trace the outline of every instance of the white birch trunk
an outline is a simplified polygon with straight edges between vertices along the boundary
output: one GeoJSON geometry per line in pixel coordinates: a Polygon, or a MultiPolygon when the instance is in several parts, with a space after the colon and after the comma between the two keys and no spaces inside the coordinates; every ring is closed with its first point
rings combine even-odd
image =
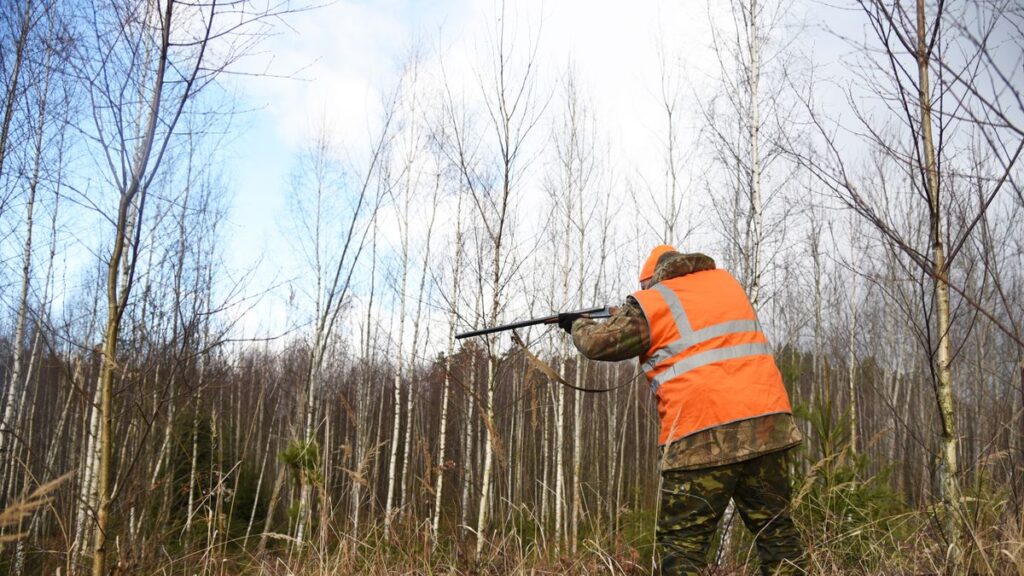
{"type": "MultiPolygon", "coordinates": [[[[581,432],[581,427],[583,414],[582,410],[584,397],[580,391],[574,391],[573,448],[574,446],[573,461],[572,506],[570,544],[571,553],[576,554],[580,516],[582,512],[581,486],[582,482],[581,457],[584,449],[581,432]]],[[[577,356],[576,376],[575,380],[577,386],[582,386],[584,369],[578,355],[577,356]]]]}
{"type": "Polygon", "coordinates": [[[438,540],[445,467],[447,421],[452,359],[454,349],[457,314],[455,306],[459,301],[459,284],[462,262],[462,255],[463,247],[461,210],[462,206],[462,194],[459,192],[455,216],[456,220],[455,243],[455,258],[452,271],[453,275],[451,290],[451,301],[453,305],[449,315],[449,327],[448,344],[445,358],[444,379],[442,393],[442,403],[439,428],[437,475],[435,482],[434,506],[431,526],[435,545],[438,540]]]}
{"type": "MultiPolygon", "coordinates": [[[[747,291],[753,308],[757,311],[760,301],[760,257],[762,238],[763,214],[761,203],[761,176],[759,142],[760,120],[758,91],[760,78],[758,24],[759,11],[756,0],[750,0],[748,5],[741,8],[747,23],[746,38],[749,60],[741,66],[745,69],[748,92],[749,117],[748,119],[749,171],[748,175],[750,220],[747,232],[748,238],[747,291]]],[[[731,498],[722,519],[722,531],[717,563],[720,567],[724,563],[733,539],[735,508],[734,502],[731,498]]]]}
{"type": "MultiPolygon", "coordinates": [[[[578,238],[576,255],[578,266],[577,309],[583,309],[585,305],[584,301],[586,238],[585,186],[589,179],[581,134],[583,126],[572,130],[575,135],[573,148],[576,159],[576,173],[575,180],[578,238]]],[[[581,492],[582,480],[581,459],[584,448],[582,440],[582,427],[584,394],[574,389],[573,396],[574,411],[573,432],[573,469],[571,530],[570,534],[571,552],[576,554],[582,503],[581,492]]],[[[575,387],[582,388],[585,382],[586,370],[586,358],[576,350],[575,387]]],[[[675,175],[673,171],[673,204],[675,201],[675,175]]],[[[578,125],[580,121],[576,118],[574,102],[574,125],[578,125]]]]}
{"type": "Polygon", "coordinates": [[[473,457],[473,439],[475,431],[475,412],[476,402],[474,397],[476,389],[476,353],[474,352],[470,357],[469,377],[466,384],[468,388],[466,398],[468,403],[466,410],[463,452],[462,489],[460,512],[460,526],[468,526],[468,515],[470,507],[470,487],[472,482],[475,459],[473,457]]]}
{"type": "MultiPolygon", "coordinates": [[[[7,388],[7,395],[0,424],[0,455],[6,462],[4,469],[5,477],[14,475],[15,458],[5,455],[10,448],[7,444],[7,439],[13,435],[20,408],[20,400],[22,396],[22,344],[24,340],[27,306],[27,297],[30,283],[33,215],[35,200],[35,185],[30,188],[26,214],[26,237],[23,250],[21,287],[20,288],[18,309],[12,346],[12,366],[7,388]]],[[[2,494],[4,501],[8,501],[8,494],[2,494]]]]}
{"type": "MultiPolygon", "coordinates": [[[[565,506],[564,496],[565,492],[564,463],[564,424],[565,402],[565,387],[556,384],[555,389],[555,443],[554,447],[555,457],[554,469],[555,475],[555,495],[554,499],[556,555],[558,554],[565,537],[563,526],[564,522],[563,517],[565,506]]],[[[560,376],[564,381],[567,375],[566,370],[568,353],[565,339],[563,337],[560,354],[562,361],[560,365],[560,376]]]]}
{"type": "Polygon", "coordinates": [[[756,311],[759,307],[761,287],[761,253],[763,249],[763,214],[761,180],[761,164],[759,136],[761,127],[759,86],[761,74],[760,51],[760,10],[757,0],[750,0],[747,18],[748,24],[747,39],[749,52],[748,79],[750,115],[749,119],[750,193],[751,230],[749,292],[752,305],[756,311]]]}
{"type": "MultiPolygon", "coordinates": [[[[482,476],[482,484],[477,521],[477,532],[476,553],[477,559],[480,556],[486,536],[486,528],[491,494],[493,459],[493,451],[491,426],[494,421],[493,404],[494,388],[496,368],[492,354],[488,352],[486,391],[485,406],[483,406],[485,422],[483,446],[484,452],[484,462],[482,476]]],[[[493,319],[497,314],[492,314],[493,319]]]]}
{"type": "MultiPolygon", "coordinates": [[[[26,233],[23,249],[21,280],[14,336],[12,344],[12,362],[11,373],[7,388],[7,395],[0,424],[0,456],[6,463],[3,468],[5,477],[14,475],[16,459],[6,454],[10,448],[7,444],[7,439],[13,436],[16,421],[21,408],[19,401],[22,395],[22,357],[27,308],[27,299],[30,283],[33,228],[33,218],[35,203],[35,196],[41,159],[42,119],[40,117],[40,126],[36,139],[37,151],[33,178],[30,185],[26,208],[26,233]]],[[[0,496],[6,503],[9,495],[5,493],[0,496]]]]}
{"type": "MultiPolygon", "coordinates": [[[[551,478],[552,446],[550,430],[550,419],[547,412],[547,404],[545,401],[543,417],[541,418],[542,436],[541,490],[540,497],[541,497],[540,516],[542,524],[547,526],[550,518],[549,494],[551,491],[551,478]]],[[[551,395],[555,394],[552,390],[551,395]]]]}
{"type": "Polygon", "coordinates": [[[394,388],[394,402],[392,432],[390,446],[390,451],[385,512],[385,539],[390,539],[390,531],[394,513],[394,505],[398,451],[398,445],[400,438],[401,414],[401,379],[404,363],[403,348],[405,317],[406,291],[406,284],[408,264],[407,238],[403,242],[403,268],[400,286],[399,327],[397,335],[397,365],[393,384],[394,388]]]}
{"type": "MultiPolygon", "coordinates": [[[[446,449],[446,435],[449,395],[450,383],[451,359],[453,346],[450,342],[445,363],[445,376],[442,393],[442,404],[439,428],[437,475],[435,482],[434,506],[431,526],[435,545],[438,539],[444,479],[446,449]]],[[[454,339],[454,317],[449,338],[451,343],[454,339]]]]}
{"type": "MultiPolygon", "coordinates": [[[[48,49],[45,54],[44,73],[39,95],[33,146],[33,164],[26,205],[25,222],[25,237],[22,254],[21,282],[12,351],[12,364],[6,399],[0,421],[0,458],[4,458],[8,464],[2,467],[3,473],[13,477],[15,473],[14,463],[16,459],[5,454],[11,449],[6,443],[13,436],[12,431],[16,429],[15,423],[19,418],[23,405],[19,400],[24,394],[30,377],[22,374],[22,344],[24,340],[27,309],[27,298],[31,282],[32,258],[35,204],[44,155],[44,140],[47,116],[47,103],[51,74],[50,62],[53,51],[48,49]]],[[[16,85],[22,54],[29,30],[29,23],[33,17],[32,0],[27,0],[20,38],[16,51],[16,64],[11,89],[16,85]]],[[[5,140],[7,127],[15,94],[11,91],[3,131],[5,140]]],[[[38,327],[33,347],[33,358],[38,344],[39,334],[38,327]]],[[[0,498],[8,503],[11,493],[2,493],[0,498]]],[[[0,151],[0,165],[2,165],[2,151],[0,151]]],[[[49,267],[52,271],[52,254],[49,267]]],[[[48,281],[44,290],[49,291],[48,281]]]]}
{"type": "MultiPolygon", "coordinates": [[[[311,449],[314,443],[315,397],[319,389],[320,367],[322,360],[323,346],[320,340],[327,338],[325,334],[318,333],[314,339],[314,350],[309,373],[307,377],[303,415],[302,450],[306,451],[311,449]]],[[[305,543],[305,529],[310,513],[310,496],[311,492],[310,479],[310,471],[300,467],[299,473],[300,491],[296,521],[295,540],[299,546],[305,543]]],[[[306,461],[304,457],[300,461],[300,465],[304,466],[306,461]]]]}
{"type": "MultiPolygon", "coordinates": [[[[427,227],[423,262],[417,296],[417,302],[413,325],[413,337],[411,347],[409,365],[414,368],[418,356],[424,294],[430,264],[431,246],[431,239],[437,211],[437,200],[440,187],[440,171],[435,181],[430,220],[427,227]]],[[[412,503],[408,501],[407,490],[412,482],[411,475],[411,451],[415,393],[412,389],[412,383],[410,379],[410,387],[407,397],[406,413],[407,423],[405,434],[403,461],[401,504],[411,507],[412,503]]],[[[408,233],[408,219],[405,232],[408,233]]]]}
{"type": "Polygon", "coordinates": [[[75,539],[72,556],[72,566],[77,568],[92,537],[94,515],[98,501],[97,484],[96,480],[99,472],[99,439],[100,417],[98,408],[101,392],[98,382],[92,400],[88,425],[84,458],[85,462],[81,473],[82,477],[76,517],[75,539]]]}
{"type": "Polygon", "coordinates": [[[376,332],[373,327],[373,308],[376,291],[377,237],[377,225],[375,221],[372,225],[370,285],[365,325],[363,357],[364,373],[361,390],[356,391],[357,402],[356,411],[359,418],[355,432],[355,444],[353,468],[355,475],[352,480],[351,511],[353,536],[358,539],[359,535],[362,487],[368,473],[363,461],[370,437],[369,426],[361,424],[369,419],[363,417],[368,410],[369,398],[372,382],[372,355],[376,332]]]}
{"type": "Polygon", "coordinates": [[[857,419],[856,368],[856,360],[855,347],[857,332],[857,324],[858,318],[856,302],[857,294],[857,284],[854,280],[851,292],[849,296],[850,310],[848,358],[848,407],[850,434],[849,449],[851,455],[856,455],[858,450],[857,419]]]}
{"type": "Polygon", "coordinates": [[[192,441],[191,448],[190,469],[188,487],[188,496],[186,514],[186,520],[183,531],[183,535],[187,536],[191,534],[192,524],[192,520],[195,513],[195,504],[196,492],[198,489],[197,483],[198,467],[198,431],[199,409],[199,395],[197,391],[195,399],[195,404],[191,427],[191,433],[192,441]]]}

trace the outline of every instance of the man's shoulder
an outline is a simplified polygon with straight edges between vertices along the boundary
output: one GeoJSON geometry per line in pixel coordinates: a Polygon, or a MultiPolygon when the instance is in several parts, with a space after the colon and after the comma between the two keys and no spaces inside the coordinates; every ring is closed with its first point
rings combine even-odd
{"type": "Polygon", "coordinates": [[[644,315],[641,307],[637,299],[633,295],[629,295],[618,309],[617,308],[616,314],[622,316],[634,318],[642,318],[644,315]]]}
{"type": "Polygon", "coordinates": [[[716,263],[711,257],[700,253],[684,253],[674,252],[665,255],[659,260],[653,276],[653,280],[655,284],[671,279],[682,277],[696,273],[716,269],[716,263]]]}

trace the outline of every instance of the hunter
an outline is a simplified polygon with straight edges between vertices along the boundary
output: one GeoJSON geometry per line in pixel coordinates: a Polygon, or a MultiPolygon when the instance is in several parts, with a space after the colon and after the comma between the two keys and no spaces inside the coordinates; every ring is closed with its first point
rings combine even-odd
{"type": "Polygon", "coordinates": [[[594,360],[617,361],[637,357],[657,400],[660,423],[662,485],[656,535],[663,575],[697,574],[707,566],[709,549],[730,499],[755,538],[762,574],[801,574],[802,541],[790,515],[790,484],[785,452],[802,441],[781,376],[753,308],[741,285],[725,270],[717,269],[714,260],[704,254],[683,254],[663,244],[653,249],[640,274],[641,290],[633,294],[604,321],[581,319],[560,324],[583,355],[594,360]]]}

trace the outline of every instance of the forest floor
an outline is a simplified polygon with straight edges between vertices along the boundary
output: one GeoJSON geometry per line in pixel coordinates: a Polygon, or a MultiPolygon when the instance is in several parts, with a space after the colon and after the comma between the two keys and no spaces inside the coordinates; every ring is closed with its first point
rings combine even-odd
{"type": "MultiPolygon", "coordinates": [[[[657,574],[653,512],[620,514],[614,526],[581,522],[575,547],[553,537],[553,528],[525,520],[533,516],[511,514],[495,523],[478,551],[475,533],[467,527],[441,524],[441,538],[435,543],[430,523],[399,515],[387,536],[380,523],[365,526],[357,538],[328,521],[313,527],[312,538],[301,546],[286,533],[253,534],[246,539],[224,536],[234,532],[229,525],[197,518],[190,533],[171,525],[153,540],[133,542],[123,536],[115,541],[110,574],[253,576],[331,576],[355,574],[386,576],[403,574],[478,576],[562,574],[584,576],[600,574],[638,575],[657,574]]],[[[888,486],[884,475],[862,476],[850,467],[814,466],[796,482],[793,496],[794,518],[803,537],[806,554],[803,560],[808,574],[953,574],[1024,575],[1024,516],[1014,502],[1013,491],[1004,486],[977,487],[963,492],[957,546],[949,546],[939,527],[943,524],[936,507],[909,508],[888,486]]],[[[754,575],[759,573],[755,540],[736,517],[727,549],[707,573],[711,575],[754,575]]],[[[69,574],[67,546],[53,539],[44,546],[25,546],[22,571],[0,561],[0,574],[69,574]]],[[[0,526],[12,524],[50,503],[49,494],[62,478],[39,488],[30,498],[0,512],[0,526]]],[[[0,535],[0,545],[15,549],[24,533],[0,535]]]]}
{"type": "MultiPolygon", "coordinates": [[[[630,529],[617,536],[607,535],[580,538],[575,550],[557,549],[534,537],[511,531],[486,541],[477,556],[474,539],[432,545],[427,524],[419,527],[407,526],[386,542],[379,532],[360,540],[334,539],[332,543],[310,544],[301,553],[290,549],[287,537],[281,537],[260,554],[207,549],[172,561],[149,566],[144,573],[165,574],[215,574],[233,576],[329,576],[359,574],[371,576],[447,574],[464,576],[535,575],[593,576],[599,574],[638,575],[657,574],[652,532],[639,534],[630,529]]],[[[953,563],[953,548],[945,546],[929,510],[870,519],[850,514],[844,519],[823,519],[799,518],[806,548],[806,567],[809,574],[825,575],[844,574],[955,574],[1024,575],[1024,529],[1009,522],[971,526],[965,523],[964,545],[960,550],[963,559],[958,568],[953,563]]],[[[735,531],[730,549],[707,574],[749,576],[759,574],[756,549],[750,533],[741,528],[735,531]]],[[[975,520],[986,523],[993,519],[976,515],[975,520]]]]}

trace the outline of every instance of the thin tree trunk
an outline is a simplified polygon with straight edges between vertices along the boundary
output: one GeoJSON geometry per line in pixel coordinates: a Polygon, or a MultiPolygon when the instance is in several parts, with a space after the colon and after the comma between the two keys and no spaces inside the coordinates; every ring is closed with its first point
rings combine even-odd
{"type": "Polygon", "coordinates": [[[329,519],[333,507],[326,488],[331,486],[331,475],[333,468],[331,457],[331,403],[327,403],[323,420],[324,424],[324,430],[323,434],[324,442],[321,468],[323,476],[317,484],[319,501],[319,539],[320,551],[327,551],[327,539],[329,532],[329,519]]]}
{"type": "Polygon", "coordinates": [[[81,468],[82,473],[76,517],[75,540],[73,546],[72,565],[75,569],[81,561],[87,545],[92,539],[93,524],[92,519],[96,509],[97,494],[96,489],[96,480],[98,473],[99,421],[99,388],[98,381],[89,405],[89,415],[85,439],[84,464],[81,468]]]}
{"type": "MultiPolygon", "coordinates": [[[[548,416],[548,403],[546,400],[542,405],[543,412],[541,418],[542,435],[541,438],[542,447],[541,454],[541,469],[540,516],[542,525],[549,526],[551,512],[549,502],[552,498],[549,498],[552,472],[552,446],[550,430],[550,419],[548,416]]],[[[551,395],[555,394],[552,390],[551,395]]]]}
{"type": "Polygon", "coordinates": [[[757,310],[760,303],[761,281],[760,276],[763,235],[763,214],[761,180],[761,163],[759,138],[761,126],[759,99],[761,69],[760,54],[760,37],[761,31],[759,26],[760,10],[757,0],[750,0],[749,6],[747,38],[749,55],[748,82],[750,110],[749,124],[750,182],[751,238],[751,260],[748,292],[753,308],[757,310]]]}
{"type": "Polygon", "coordinates": [[[476,393],[476,367],[477,355],[475,351],[470,354],[469,376],[466,380],[466,395],[467,407],[465,411],[464,434],[462,482],[462,495],[460,503],[460,526],[468,526],[468,515],[471,507],[470,500],[470,487],[472,482],[474,466],[473,449],[474,445],[473,440],[475,432],[475,412],[476,402],[474,397],[476,393]]]}
{"type": "MultiPolygon", "coordinates": [[[[436,177],[431,206],[431,215],[427,227],[422,271],[417,294],[417,303],[413,321],[413,337],[411,346],[409,364],[413,374],[418,355],[423,302],[430,261],[431,247],[431,240],[437,212],[437,201],[441,176],[440,171],[436,177]]],[[[403,459],[402,484],[402,491],[401,502],[412,510],[416,509],[415,505],[407,500],[408,489],[413,482],[411,470],[411,451],[415,396],[412,386],[411,378],[409,390],[407,395],[406,414],[407,421],[403,459]]],[[[410,232],[406,224],[406,233],[410,232]]]]}
{"type": "Polygon", "coordinates": [[[266,446],[265,448],[254,496],[253,505],[250,511],[250,516],[242,543],[242,549],[246,551],[248,540],[251,534],[259,501],[262,485],[266,470],[268,455],[269,457],[270,436],[268,435],[266,446]]]}
{"type": "Polygon", "coordinates": [[[406,289],[406,284],[408,264],[406,239],[403,243],[403,269],[400,287],[399,328],[397,335],[397,363],[394,380],[394,401],[392,431],[390,446],[390,452],[384,525],[386,540],[390,538],[391,525],[393,518],[396,481],[396,475],[401,422],[401,378],[404,364],[403,349],[405,317],[406,289]]]}
{"type": "Polygon", "coordinates": [[[435,482],[434,505],[432,523],[432,531],[435,545],[438,540],[445,467],[447,422],[452,360],[454,349],[457,314],[455,306],[459,300],[459,284],[462,262],[463,245],[461,212],[462,206],[462,194],[459,192],[455,214],[456,220],[455,243],[456,252],[452,271],[453,277],[450,297],[453,304],[449,316],[449,330],[447,351],[445,356],[444,375],[442,394],[442,403],[439,428],[437,475],[435,482]]]}
{"type": "Polygon", "coordinates": [[[352,534],[358,541],[359,533],[361,502],[361,489],[369,474],[368,468],[364,466],[364,453],[370,439],[369,426],[362,425],[367,419],[362,416],[368,413],[372,380],[373,365],[371,356],[376,332],[373,327],[373,311],[376,283],[377,243],[377,225],[375,221],[372,225],[370,285],[366,315],[363,357],[364,372],[361,391],[357,389],[357,400],[356,413],[361,416],[355,424],[354,474],[352,481],[352,534]]]}
{"type": "Polygon", "coordinates": [[[916,55],[919,79],[919,102],[921,117],[921,143],[925,165],[925,175],[930,207],[930,233],[932,245],[934,289],[937,306],[936,326],[938,339],[935,359],[936,393],[941,424],[941,438],[939,480],[941,487],[944,512],[943,519],[943,529],[954,554],[954,564],[959,565],[957,548],[961,539],[958,520],[959,508],[958,468],[955,423],[955,411],[952,387],[949,294],[941,213],[938,167],[932,132],[931,99],[929,80],[930,54],[927,39],[927,32],[924,0],[917,0],[917,44],[916,55]]]}
{"type": "Polygon", "coordinates": [[[31,31],[32,6],[33,0],[26,0],[25,9],[22,18],[18,39],[14,47],[15,55],[11,78],[5,98],[5,105],[3,118],[0,127],[0,175],[4,174],[4,166],[7,153],[7,146],[9,135],[9,130],[14,113],[14,105],[17,99],[19,86],[20,74],[30,31],[31,31]]]}
{"type": "Polygon", "coordinates": [[[850,297],[850,317],[848,356],[848,403],[849,425],[850,430],[849,449],[851,455],[856,456],[858,449],[858,437],[857,432],[858,420],[856,386],[856,365],[855,346],[857,331],[857,324],[858,316],[856,306],[857,283],[853,281],[853,288],[850,297]]]}
{"type": "MultiPolygon", "coordinates": [[[[23,376],[22,371],[22,351],[28,303],[27,299],[30,283],[32,259],[33,220],[36,194],[42,162],[46,107],[45,87],[44,86],[35,138],[35,153],[32,178],[29,184],[25,221],[26,233],[23,249],[20,290],[14,336],[12,347],[13,352],[10,378],[7,388],[7,395],[0,424],[0,458],[4,455],[7,448],[6,441],[12,434],[8,433],[9,428],[13,429],[21,408],[20,402],[23,376]]],[[[5,475],[14,476],[13,466],[16,458],[7,458],[7,463],[3,468],[5,475]]],[[[20,65],[21,47],[19,42],[15,74],[20,65]]],[[[0,494],[0,501],[9,502],[9,493],[0,494]]],[[[25,14],[26,23],[24,29],[27,29],[29,14],[25,14]]],[[[31,8],[30,0],[27,9],[31,8]]]]}
{"type": "Polygon", "coordinates": [[[197,485],[198,471],[198,430],[200,393],[197,391],[194,401],[193,415],[191,427],[191,437],[190,468],[188,484],[188,494],[186,520],[183,532],[187,538],[191,533],[192,522],[195,512],[195,507],[196,491],[199,489],[197,485]]]}
{"type": "Polygon", "coordinates": [[[278,472],[271,493],[270,501],[268,501],[267,514],[259,543],[257,549],[257,556],[262,555],[266,548],[266,543],[272,530],[274,514],[280,496],[280,492],[286,477],[286,470],[284,466],[278,466],[278,472]]]}
{"type": "Polygon", "coordinates": [[[109,510],[112,496],[111,491],[112,463],[111,459],[113,416],[112,410],[113,380],[117,364],[117,353],[121,319],[130,293],[134,270],[133,252],[138,242],[138,231],[142,226],[142,210],[146,193],[144,180],[152,149],[162,101],[165,68],[167,64],[174,2],[167,2],[161,25],[161,48],[144,130],[134,154],[130,179],[121,195],[116,223],[114,243],[107,269],[107,322],[103,333],[102,356],[98,389],[99,427],[99,454],[97,488],[98,497],[92,571],[93,576],[103,576],[106,562],[109,510]]]}
{"type": "MultiPolygon", "coordinates": [[[[573,458],[573,479],[571,528],[570,541],[570,549],[572,553],[576,553],[580,519],[582,514],[582,500],[581,487],[583,482],[582,465],[582,454],[584,449],[582,435],[583,405],[584,399],[583,392],[573,391],[574,403],[573,444],[574,449],[573,458]]],[[[583,387],[586,370],[584,362],[579,354],[577,354],[576,374],[575,381],[577,387],[583,387]]]]}
{"type": "MultiPolygon", "coordinates": [[[[555,444],[554,448],[555,456],[554,470],[555,474],[555,495],[554,499],[556,555],[558,554],[564,541],[565,537],[563,526],[565,503],[564,499],[565,491],[564,464],[564,425],[565,403],[565,388],[559,384],[555,389],[555,444]]],[[[560,376],[564,382],[567,376],[567,360],[568,356],[566,340],[564,337],[561,344],[560,356],[563,360],[560,364],[560,376]]]]}
{"type": "MultiPolygon", "coordinates": [[[[476,555],[479,559],[486,537],[486,528],[491,495],[493,460],[493,444],[492,430],[494,419],[493,403],[494,397],[494,387],[496,379],[496,364],[493,354],[488,350],[486,388],[486,396],[483,408],[484,428],[484,439],[482,444],[484,451],[484,461],[482,475],[482,484],[477,521],[477,532],[476,555]]],[[[491,325],[495,325],[496,313],[493,313],[491,325]]],[[[496,310],[496,305],[491,310],[496,310]]]]}

